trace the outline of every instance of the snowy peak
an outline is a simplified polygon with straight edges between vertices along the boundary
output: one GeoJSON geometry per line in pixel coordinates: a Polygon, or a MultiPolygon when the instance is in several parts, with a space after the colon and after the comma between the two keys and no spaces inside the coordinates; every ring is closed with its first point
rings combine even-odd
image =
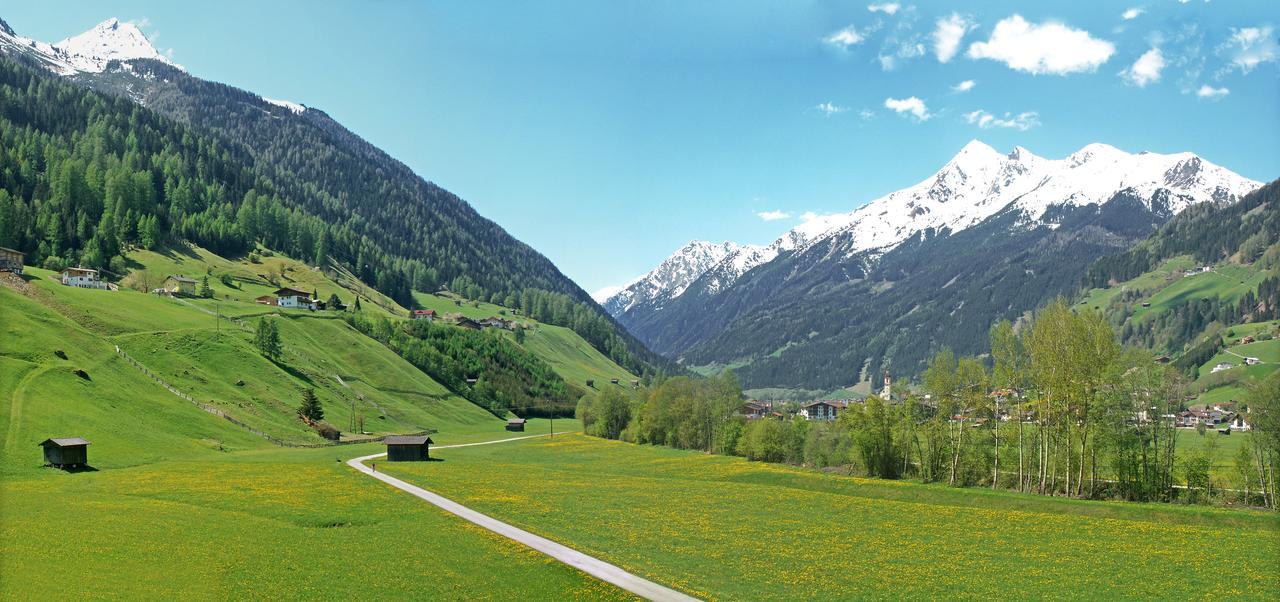
{"type": "Polygon", "coordinates": [[[935,174],[917,184],[877,199],[850,213],[825,216],[798,226],[770,245],[782,251],[802,251],[824,240],[839,237],[845,256],[865,252],[882,253],[925,229],[959,231],[972,226],[1010,206],[1022,213],[1025,224],[1038,225],[1048,209],[1056,205],[1079,206],[1104,203],[1124,189],[1151,206],[1159,191],[1171,201],[1164,209],[1175,213],[1198,202],[1232,202],[1262,185],[1188,153],[1162,154],[1147,152],[1132,154],[1101,142],[1088,145],[1062,159],[1045,159],[1020,146],[1005,155],[977,140],[968,143],[935,174]]]}
{"type": "Polygon", "coordinates": [[[106,70],[111,61],[127,61],[137,59],[154,59],[181,68],[158,51],[135,24],[111,18],[85,32],[53,44],[34,40],[20,36],[6,22],[0,21],[0,50],[26,55],[51,71],[66,76],[82,73],[100,73],[106,70]]]}
{"type": "Polygon", "coordinates": [[[603,300],[602,304],[609,313],[616,316],[639,304],[654,304],[659,306],[666,301],[680,296],[695,281],[705,273],[745,249],[760,249],[731,242],[714,243],[707,241],[693,240],[662,261],[656,268],[626,285],[622,289],[603,300]]]}
{"type": "Polygon", "coordinates": [[[103,72],[111,60],[153,59],[172,64],[169,60],[156,49],[135,24],[111,18],[85,32],[58,42],[52,46],[63,52],[71,66],[80,71],[95,72],[103,72]]]}

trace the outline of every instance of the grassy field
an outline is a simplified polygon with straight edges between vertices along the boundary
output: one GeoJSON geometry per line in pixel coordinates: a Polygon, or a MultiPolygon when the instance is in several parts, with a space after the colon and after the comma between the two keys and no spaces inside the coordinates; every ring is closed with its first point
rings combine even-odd
{"type": "MultiPolygon", "coordinates": [[[[212,600],[237,599],[624,599],[617,589],[451,516],[335,462],[334,450],[266,450],[252,454],[229,454],[183,462],[168,461],[131,468],[78,474],[47,473],[34,477],[2,481],[0,512],[0,598],[16,600],[52,598],[183,599],[212,600]]],[[[373,447],[344,447],[342,454],[370,453],[373,447]]]]}
{"type": "Polygon", "coordinates": [[[1263,598],[1280,588],[1273,562],[1280,547],[1280,525],[1275,516],[1179,506],[1098,503],[844,477],[717,456],[573,436],[514,443],[521,449],[497,446],[440,450],[441,463],[387,465],[385,470],[528,530],[562,541],[688,593],[714,599],[820,599],[949,597],[1186,598],[1213,594],[1263,598]],[[1230,567],[1231,580],[1221,580],[1221,567],[1230,567]]]}

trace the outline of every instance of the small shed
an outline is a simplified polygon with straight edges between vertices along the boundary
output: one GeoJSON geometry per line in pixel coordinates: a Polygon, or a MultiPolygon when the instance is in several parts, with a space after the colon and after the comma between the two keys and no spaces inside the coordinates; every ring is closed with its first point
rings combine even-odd
{"type": "Polygon", "coordinates": [[[79,467],[87,465],[87,446],[91,443],[83,438],[76,437],[72,438],[53,438],[47,439],[39,444],[43,449],[44,459],[47,464],[58,468],[71,467],[79,467]]]}
{"type": "Polygon", "coordinates": [[[0,272],[11,272],[21,274],[23,269],[25,254],[16,250],[3,247],[0,247],[0,272]]]}
{"type": "Polygon", "coordinates": [[[617,378],[612,378],[610,382],[615,385],[619,384],[619,379],[617,378]]]}
{"type": "Polygon", "coordinates": [[[593,379],[588,379],[584,382],[588,388],[593,388],[595,387],[595,383],[593,379]]]}
{"type": "Polygon", "coordinates": [[[523,432],[525,429],[526,419],[520,418],[513,418],[508,420],[505,428],[508,431],[512,431],[523,432]]]}
{"type": "Polygon", "coordinates": [[[429,446],[435,442],[427,435],[394,435],[383,438],[387,449],[387,460],[392,462],[405,461],[424,461],[429,459],[429,446]]]}

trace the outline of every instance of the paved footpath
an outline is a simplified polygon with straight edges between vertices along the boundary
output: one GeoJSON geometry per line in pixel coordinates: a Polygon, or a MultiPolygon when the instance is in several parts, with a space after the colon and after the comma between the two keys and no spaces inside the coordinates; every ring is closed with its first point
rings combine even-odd
{"type": "MultiPolygon", "coordinates": [[[[351,459],[346,463],[356,470],[404,491],[481,527],[530,547],[597,578],[649,600],[660,601],[693,601],[697,599],[630,573],[617,566],[493,518],[429,491],[381,472],[376,472],[363,463],[368,460],[383,457],[385,452],[351,459]]],[[[540,434],[474,443],[437,446],[434,449],[442,449],[492,444],[545,436],[540,434]]]]}

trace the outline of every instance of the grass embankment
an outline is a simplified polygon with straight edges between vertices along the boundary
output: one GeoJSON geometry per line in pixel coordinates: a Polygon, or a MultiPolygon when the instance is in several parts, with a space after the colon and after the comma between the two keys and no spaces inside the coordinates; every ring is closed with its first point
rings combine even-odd
{"type": "Polygon", "coordinates": [[[1183,598],[1210,594],[1265,598],[1280,588],[1274,561],[1280,549],[1280,524],[1274,515],[1181,506],[1104,503],[846,477],[691,452],[572,436],[512,443],[520,449],[475,447],[439,451],[443,462],[387,465],[385,470],[496,517],[613,562],[636,573],[696,595],[724,599],[812,599],[960,597],[1183,598]],[[1221,579],[1223,567],[1230,567],[1231,580],[1221,579]]]}

